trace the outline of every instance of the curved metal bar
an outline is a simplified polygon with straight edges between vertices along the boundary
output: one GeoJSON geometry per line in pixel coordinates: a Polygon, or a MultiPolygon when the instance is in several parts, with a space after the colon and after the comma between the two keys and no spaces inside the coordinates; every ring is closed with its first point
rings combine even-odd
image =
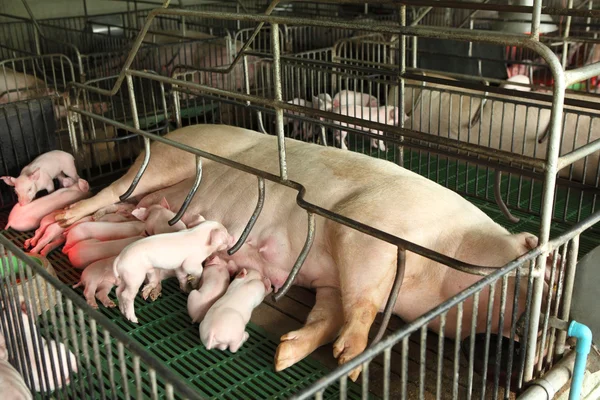
{"type": "Polygon", "coordinates": [[[238,251],[242,246],[245,242],[249,234],[253,228],[261,212],[264,205],[265,195],[265,185],[264,178],[258,177],[258,199],[257,204],[253,213],[251,217],[237,242],[228,251],[228,255],[232,255],[238,251]]]}
{"type": "Polygon", "coordinates": [[[169,226],[173,226],[175,224],[181,219],[188,207],[192,199],[196,193],[199,186],[201,182],[202,176],[202,162],[200,157],[196,155],[196,177],[194,182],[190,191],[186,197],[182,205],[177,213],[172,219],[168,221],[169,226]]]}
{"type": "MultiPolygon", "coordinates": [[[[312,246],[314,240],[315,232],[315,219],[313,213],[307,211],[308,219],[308,228],[307,237],[304,246],[301,251],[291,271],[282,287],[278,292],[273,295],[273,297],[276,302],[280,300],[285,295],[292,285],[304,262],[312,246]]],[[[305,191],[303,187],[298,196],[305,191]]]]}
{"type": "Polygon", "coordinates": [[[394,309],[405,272],[406,260],[406,251],[398,247],[396,276],[387,302],[384,311],[382,322],[378,332],[371,344],[372,345],[376,344],[382,339],[394,309]]]}
{"type": "Polygon", "coordinates": [[[550,125],[548,125],[548,126],[544,131],[538,138],[538,143],[543,143],[548,136],[549,134],[550,129],[550,125]]]}
{"type": "Polygon", "coordinates": [[[145,150],[144,159],[141,166],[127,191],[119,197],[120,201],[124,201],[131,196],[133,192],[137,186],[149,163],[150,157],[150,139],[144,137],[144,144],[145,150]]]}
{"type": "Polygon", "coordinates": [[[517,217],[513,216],[504,201],[501,195],[501,182],[502,172],[498,170],[495,171],[494,195],[496,203],[505,217],[512,223],[517,223],[521,220],[517,217]]]}

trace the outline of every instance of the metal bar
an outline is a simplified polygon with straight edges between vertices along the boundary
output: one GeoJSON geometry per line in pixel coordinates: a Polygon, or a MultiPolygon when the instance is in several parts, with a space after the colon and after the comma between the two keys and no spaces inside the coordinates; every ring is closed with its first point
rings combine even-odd
{"type": "Polygon", "coordinates": [[[512,215],[510,211],[504,201],[501,194],[501,186],[502,172],[498,170],[495,171],[494,195],[497,204],[503,214],[510,222],[515,223],[519,223],[520,219],[512,215]]]}
{"type": "Polygon", "coordinates": [[[371,345],[378,343],[384,335],[388,325],[396,303],[400,288],[402,284],[405,273],[406,258],[406,254],[405,250],[398,248],[397,251],[397,265],[395,277],[384,311],[383,318],[378,332],[373,340],[371,345]]]}
{"type": "MultiPolygon", "coordinates": [[[[126,192],[119,197],[120,201],[124,201],[130,197],[139,183],[149,163],[151,153],[150,152],[150,139],[144,137],[144,159],[140,168],[126,192]]],[[[127,84],[133,121],[135,129],[139,129],[140,128],[136,102],[135,101],[135,95],[132,76],[128,74],[127,77],[127,84]]]]}
{"type": "MultiPolygon", "coordinates": [[[[579,234],[571,240],[568,251],[563,293],[562,305],[559,316],[560,320],[568,321],[569,319],[574,282],[577,264],[577,258],[579,250],[579,234]]],[[[555,348],[555,355],[561,358],[564,353],[565,344],[567,336],[567,332],[563,330],[560,330],[557,336],[555,348]]]]}
{"type": "Polygon", "coordinates": [[[587,80],[600,75],[600,61],[595,63],[586,65],[578,68],[565,71],[565,80],[567,86],[576,83],[587,80]]]}
{"type": "Polygon", "coordinates": [[[257,177],[258,183],[258,199],[256,207],[240,237],[233,247],[227,251],[230,256],[235,253],[242,247],[255,224],[261,212],[264,205],[265,197],[265,185],[264,178],[260,177],[257,177]]]}
{"type": "Polygon", "coordinates": [[[539,35],[541,18],[541,14],[542,0],[534,0],[532,11],[531,34],[531,38],[536,41],[539,40],[539,35]]]}
{"type": "MultiPolygon", "coordinates": [[[[90,118],[110,124],[117,128],[135,133],[158,142],[164,143],[188,152],[220,163],[283,185],[299,191],[296,201],[299,206],[307,211],[321,216],[387,242],[424,256],[432,260],[451,267],[459,271],[484,276],[491,272],[495,272],[498,268],[492,267],[478,266],[462,262],[400,238],[325,209],[303,200],[306,190],[301,184],[291,180],[283,181],[280,177],[240,163],[167,139],[161,136],[136,129],[129,126],[89,112],[70,107],[70,109],[90,118]]],[[[525,255],[516,260],[529,256],[525,255]]],[[[540,253],[535,251],[536,255],[540,253]]]]}
{"type": "MultiPolygon", "coordinates": [[[[275,100],[279,102],[283,100],[282,94],[281,71],[280,49],[279,34],[279,25],[274,22],[271,26],[271,44],[273,56],[273,78],[275,93],[275,100]]],[[[283,180],[287,180],[287,168],[285,146],[285,140],[283,124],[283,109],[276,107],[276,125],[278,144],[280,175],[283,180]]]]}
{"type": "Polygon", "coordinates": [[[303,264],[309,252],[313,242],[315,233],[315,223],[314,214],[311,212],[307,212],[308,218],[308,228],[307,237],[304,246],[301,251],[298,257],[283,286],[278,292],[273,295],[274,301],[278,301],[285,295],[292,285],[294,280],[303,264]]]}
{"type": "Polygon", "coordinates": [[[177,213],[172,219],[168,221],[169,226],[172,226],[178,222],[182,218],[195,194],[201,182],[202,176],[202,161],[200,157],[196,155],[196,175],[195,180],[190,191],[186,197],[181,207],[177,213]]]}

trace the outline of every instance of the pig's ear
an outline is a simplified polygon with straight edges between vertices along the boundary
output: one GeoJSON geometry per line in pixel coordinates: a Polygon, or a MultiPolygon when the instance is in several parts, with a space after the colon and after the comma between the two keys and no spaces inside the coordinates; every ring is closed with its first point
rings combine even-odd
{"type": "Polygon", "coordinates": [[[396,107],[391,107],[388,112],[388,121],[391,121],[398,122],[398,108],[396,107]]]}
{"type": "Polygon", "coordinates": [[[27,307],[25,301],[21,301],[20,306],[22,313],[26,314],[26,315],[28,314],[27,309],[27,307]]]}
{"type": "Polygon", "coordinates": [[[247,275],[247,271],[246,268],[243,268],[242,270],[238,272],[238,273],[235,277],[235,279],[239,279],[243,278],[247,275]]]}
{"type": "Polygon", "coordinates": [[[38,180],[40,177],[40,173],[41,173],[39,168],[36,168],[30,175],[30,179],[33,180],[38,180]]]}
{"type": "Polygon", "coordinates": [[[164,197],[163,197],[160,202],[159,204],[163,207],[168,210],[172,210],[170,208],[170,206],[166,198],[164,197]]]}
{"type": "Polygon", "coordinates": [[[15,186],[15,178],[8,176],[2,176],[0,179],[2,179],[7,185],[11,186],[15,186]]]}
{"type": "Polygon", "coordinates": [[[145,221],[147,217],[147,209],[142,207],[141,208],[137,208],[132,211],[131,214],[132,215],[136,218],[141,221],[145,221]]]}
{"type": "Polygon", "coordinates": [[[88,192],[89,190],[89,184],[86,180],[79,178],[77,184],[79,188],[82,192],[88,192]]]}

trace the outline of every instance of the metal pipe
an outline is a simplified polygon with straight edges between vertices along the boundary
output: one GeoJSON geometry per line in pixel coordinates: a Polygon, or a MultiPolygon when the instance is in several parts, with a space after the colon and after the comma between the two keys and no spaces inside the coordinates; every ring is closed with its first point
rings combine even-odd
{"type": "Polygon", "coordinates": [[[258,199],[257,204],[253,213],[251,217],[237,242],[228,250],[228,254],[231,256],[239,250],[245,242],[248,236],[255,224],[261,212],[264,205],[265,197],[265,185],[264,178],[260,177],[257,177],[258,181],[258,199]]]}
{"type": "Polygon", "coordinates": [[[546,373],[543,378],[538,379],[532,382],[530,386],[519,396],[519,400],[539,400],[541,399],[550,400],[554,399],[555,395],[564,387],[572,376],[574,363],[576,353],[573,351],[553,366],[551,370],[546,373]]]}
{"type": "Polygon", "coordinates": [[[539,40],[539,35],[541,18],[541,14],[542,0],[534,0],[532,11],[532,17],[531,38],[534,40],[539,40]]]}
{"type": "Polygon", "coordinates": [[[196,155],[196,173],[195,180],[191,188],[182,205],[176,215],[172,219],[168,221],[169,226],[172,226],[178,222],[182,217],[186,211],[198,188],[201,182],[202,176],[202,161],[200,157],[196,155]]]}
{"type": "Polygon", "coordinates": [[[515,223],[519,223],[520,219],[512,215],[510,211],[504,201],[501,194],[501,186],[502,172],[498,170],[495,171],[494,195],[497,204],[503,214],[510,222],[515,223]]]}
{"type": "Polygon", "coordinates": [[[308,218],[308,226],[307,237],[304,245],[299,255],[282,288],[277,291],[273,296],[273,297],[276,302],[280,300],[287,292],[291,287],[310,250],[311,247],[314,240],[315,230],[315,221],[314,214],[310,212],[307,212],[308,218]]]}
{"type": "Polygon", "coordinates": [[[587,357],[590,351],[592,343],[592,332],[587,326],[572,320],[569,326],[568,335],[577,339],[576,348],[575,350],[576,354],[575,362],[569,396],[569,400],[579,400],[580,398],[587,361],[587,357]]]}
{"type": "MultiPolygon", "coordinates": [[[[557,316],[563,321],[569,321],[570,311],[571,307],[572,295],[574,284],[577,265],[577,259],[579,251],[579,234],[572,239],[568,248],[567,259],[564,281],[563,297],[560,312],[557,316]]],[[[560,357],[564,354],[564,350],[567,336],[567,331],[562,330],[558,332],[554,351],[557,356],[560,357]]]]}
{"type": "Polygon", "coordinates": [[[563,168],[600,150],[600,139],[596,139],[564,155],[559,157],[557,167],[559,170],[563,168]]]}
{"type": "Polygon", "coordinates": [[[566,85],[570,85],[576,83],[587,80],[600,75],[600,61],[595,63],[586,65],[578,68],[565,71],[565,75],[566,85]]]}
{"type": "Polygon", "coordinates": [[[402,284],[405,273],[406,255],[405,250],[398,248],[397,253],[397,265],[395,277],[388,300],[384,309],[383,318],[378,332],[372,342],[371,345],[378,343],[382,338],[388,325],[396,303],[400,288],[402,284]]]}
{"type": "MultiPolygon", "coordinates": [[[[545,175],[543,188],[539,240],[539,246],[545,248],[549,240],[557,172],[558,174],[558,156],[560,149],[561,130],[566,84],[565,73],[557,57],[553,54],[545,59],[554,77],[554,92],[550,123],[550,133],[546,156],[545,175]]],[[[529,381],[533,378],[534,362],[537,348],[538,330],[543,294],[544,274],[540,274],[534,280],[533,293],[531,307],[531,314],[526,350],[525,366],[523,378],[525,382],[529,381]]],[[[536,269],[541,272],[545,271],[547,253],[539,255],[536,265],[536,269]]],[[[536,5],[541,8],[541,0],[536,0],[536,5]]]]}
{"type": "MultiPolygon", "coordinates": [[[[271,44],[273,56],[273,78],[275,94],[275,100],[281,103],[283,99],[282,94],[281,71],[279,32],[279,25],[274,22],[271,26],[271,44]]],[[[277,139],[279,158],[280,175],[283,180],[287,180],[287,165],[286,158],[283,116],[283,109],[275,106],[276,116],[276,123],[277,139]]]]}

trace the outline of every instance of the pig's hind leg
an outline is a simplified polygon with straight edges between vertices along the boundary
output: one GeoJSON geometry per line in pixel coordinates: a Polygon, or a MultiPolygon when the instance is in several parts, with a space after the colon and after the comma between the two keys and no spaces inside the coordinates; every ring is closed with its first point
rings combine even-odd
{"type": "Polygon", "coordinates": [[[95,284],[88,282],[85,287],[83,293],[87,303],[94,309],[98,309],[98,306],[96,300],[96,296],[95,298],[97,288],[95,284]]]}
{"type": "Polygon", "coordinates": [[[332,342],[336,337],[343,323],[343,316],[340,292],[337,288],[321,287],[316,290],[316,301],[314,306],[307,318],[305,325],[301,329],[287,333],[280,338],[281,342],[277,349],[275,357],[275,370],[280,371],[289,367],[301,360],[323,345],[332,342]]]}
{"type": "MultiPolygon", "coordinates": [[[[334,246],[333,257],[339,271],[344,320],[344,324],[339,336],[333,347],[333,354],[341,366],[363,352],[367,345],[370,328],[378,312],[383,306],[384,302],[387,298],[393,282],[396,260],[396,251],[393,246],[378,239],[370,237],[346,227],[339,226],[333,229],[345,230],[337,233],[338,242],[334,246]]],[[[361,371],[360,366],[349,374],[350,379],[356,380],[361,371]]]]}
{"type": "Polygon", "coordinates": [[[113,285],[111,284],[105,283],[101,285],[100,286],[96,292],[96,297],[104,306],[108,308],[112,308],[116,306],[116,305],[108,296],[108,295],[112,289],[113,285]]]}

